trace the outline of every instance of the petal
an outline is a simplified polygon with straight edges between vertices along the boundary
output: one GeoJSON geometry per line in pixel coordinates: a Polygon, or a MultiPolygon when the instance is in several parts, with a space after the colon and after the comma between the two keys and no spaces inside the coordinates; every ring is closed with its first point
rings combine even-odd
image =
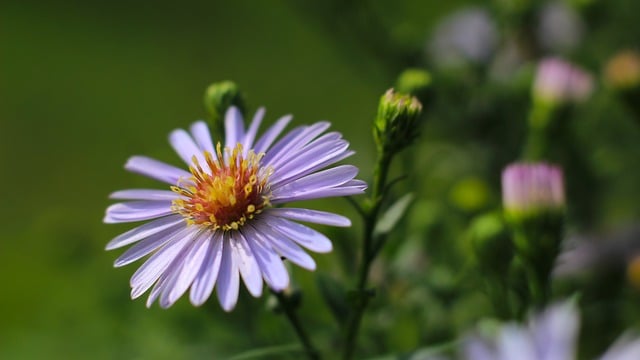
{"type": "Polygon", "coordinates": [[[264,133],[256,143],[253,149],[256,154],[262,153],[267,151],[275,139],[279,136],[282,131],[288,124],[292,119],[292,115],[288,115],[282,117],[264,133]]]}
{"type": "Polygon", "coordinates": [[[326,122],[319,122],[309,126],[295,129],[275,144],[266,154],[263,160],[265,165],[268,166],[279,161],[280,158],[304,146],[324,131],[329,128],[330,123],[326,122]]]}
{"type": "Polygon", "coordinates": [[[239,232],[234,232],[231,236],[230,244],[232,245],[234,256],[243,280],[250,294],[255,297],[259,297],[262,293],[263,283],[261,271],[255,258],[244,236],[239,232]]]}
{"type": "Polygon", "coordinates": [[[267,245],[266,241],[259,232],[252,228],[247,228],[247,234],[248,238],[247,241],[260,267],[263,276],[270,288],[276,291],[284,290],[289,284],[289,275],[280,257],[271,247],[267,245]]]}
{"type": "Polygon", "coordinates": [[[261,224],[256,227],[257,231],[260,231],[269,244],[283,257],[284,257],[293,263],[305,269],[313,271],[316,267],[315,261],[302,249],[294,242],[287,237],[273,231],[267,226],[261,224]]]}
{"type": "Polygon", "coordinates": [[[232,310],[236,306],[239,289],[239,271],[233,255],[233,251],[228,237],[226,234],[223,238],[223,243],[222,260],[218,277],[217,292],[218,297],[221,307],[227,312],[232,310]]]}
{"type": "Polygon", "coordinates": [[[300,208],[269,208],[264,212],[270,215],[277,216],[299,221],[342,227],[347,227],[351,226],[351,221],[347,218],[343,216],[327,212],[300,208]]]}
{"type": "Polygon", "coordinates": [[[171,205],[171,201],[130,201],[132,202],[119,203],[109,206],[106,211],[106,217],[102,220],[106,223],[111,223],[132,222],[152,219],[172,214],[171,205]]]}
{"type": "Polygon", "coordinates": [[[128,189],[114,192],[109,195],[109,198],[114,199],[139,200],[167,200],[171,201],[179,197],[179,195],[172,191],[165,190],[143,189],[128,189]]]}
{"type": "Polygon", "coordinates": [[[314,146],[303,150],[297,153],[293,153],[281,160],[282,164],[275,164],[269,165],[274,168],[274,172],[270,179],[272,186],[276,186],[281,183],[294,180],[326,167],[354,154],[352,151],[348,151],[349,143],[343,140],[326,143],[321,146],[314,146]]]}
{"type": "Polygon", "coordinates": [[[134,299],[138,297],[148,290],[159,277],[167,270],[169,266],[192,239],[194,230],[188,228],[173,236],[166,245],[161,248],[144,263],[134,274],[129,281],[132,288],[131,295],[134,299]]]}
{"type": "Polygon", "coordinates": [[[527,331],[514,325],[506,325],[501,330],[498,338],[497,347],[500,356],[499,360],[510,360],[514,359],[523,360],[540,360],[532,340],[527,331]]]}
{"type": "Polygon", "coordinates": [[[180,215],[177,214],[164,217],[150,222],[135,228],[124,233],[111,240],[106,246],[106,250],[110,250],[125,246],[138,241],[152,235],[167,229],[176,224],[184,222],[184,218],[180,215]]]}
{"type": "Polygon", "coordinates": [[[190,301],[196,306],[200,306],[208,299],[212,292],[218,277],[222,256],[223,243],[221,235],[219,232],[215,232],[209,242],[205,259],[203,261],[191,288],[190,295],[190,301]]]}
{"type": "Polygon", "coordinates": [[[312,189],[305,192],[300,192],[293,195],[285,194],[279,197],[275,197],[271,199],[271,203],[275,205],[295,201],[311,200],[320,198],[337,197],[355,195],[361,194],[365,191],[367,187],[366,183],[356,180],[352,180],[345,184],[334,188],[328,188],[312,189]]]}
{"type": "Polygon", "coordinates": [[[156,160],[154,159],[142,156],[134,156],[129,159],[125,165],[126,170],[146,176],[160,181],[174,185],[178,183],[181,179],[184,180],[191,178],[191,174],[181,169],[156,160]]]}
{"type": "Polygon", "coordinates": [[[204,121],[197,121],[191,125],[190,130],[191,134],[202,152],[207,151],[212,154],[215,154],[215,150],[213,144],[210,132],[208,127],[204,121]]]}
{"type": "Polygon", "coordinates": [[[225,147],[234,148],[238,143],[242,143],[242,139],[244,138],[244,124],[242,115],[237,107],[231,106],[227,111],[225,117],[225,147]]]}
{"type": "Polygon", "coordinates": [[[129,249],[115,260],[114,267],[121,267],[131,263],[151,253],[165,244],[180,231],[185,228],[185,224],[179,223],[161,232],[155,234],[139,242],[129,249]]]}
{"type": "Polygon", "coordinates": [[[170,143],[176,152],[185,163],[190,167],[193,163],[193,158],[195,157],[200,165],[208,171],[208,166],[202,151],[196,144],[189,134],[184,129],[176,129],[170,133],[169,138],[170,143]]]}
{"type": "Polygon", "coordinates": [[[187,254],[180,272],[173,286],[167,295],[169,304],[175,303],[185,292],[193,282],[205,260],[211,239],[211,232],[207,231],[204,231],[195,239],[194,244],[187,254]]]}
{"type": "Polygon", "coordinates": [[[271,216],[268,216],[266,213],[263,215],[265,223],[271,225],[272,229],[283,234],[309,250],[319,253],[324,253],[332,251],[332,243],[327,237],[311,228],[285,219],[271,216]]]}
{"type": "Polygon", "coordinates": [[[300,143],[299,146],[295,146],[285,152],[277,159],[273,159],[269,161],[268,166],[271,166],[275,169],[285,168],[285,171],[289,171],[289,167],[297,167],[313,159],[314,160],[323,155],[335,150],[344,151],[348,148],[348,142],[341,139],[341,135],[336,132],[331,132],[333,133],[326,134],[308,143],[300,143]],[[302,157],[304,160],[300,161],[302,157]]]}
{"type": "Polygon", "coordinates": [[[265,114],[265,108],[262,107],[257,110],[255,114],[248,130],[244,137],[242,143],[244,156],[246,156],[253,145],[257,132],[265,114]]]}

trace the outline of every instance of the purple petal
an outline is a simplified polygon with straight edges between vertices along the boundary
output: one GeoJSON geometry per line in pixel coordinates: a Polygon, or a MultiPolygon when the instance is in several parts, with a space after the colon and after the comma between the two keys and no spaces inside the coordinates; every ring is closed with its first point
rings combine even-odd
{"type": "Polygon", "coordinates": [[[112,240],[106,245],[106,250],[110,250],[125,246],[167,229],[176,224],[184,222],[184,218],[180,215],[171,215],[150,222],[123,233],[112,240]]]}
{"type": "Polygon", "coordinates": [[[221,307],[227,312],[232,310],[236,306],[239,289],[239,270],[234,258],[233,253],[228,235],[223,236],[223,243],[222,260],[218,277],[217,294],[221,307]]]}
{"type": "Polygon", "coordinates": [[[319,253],[326,253],[332,251],[332,243],[326,236],[306,226],[281,218],[269,216],[265,213],[263,217],[265,219],[265,223],[272,225],[272,229],[283,234],[309,250],[319,253]]]}
{"type": "Polygon", "coordinates": [[[225,117],[225,147],[234,148],[239,143],[241,143],[244,136],[244,124],[242,115],[237,108],[232,106],[227,111],[225,117]]]}
{"type": "Polygon", "coordinates": [[[166,200],[171,201],[179,197],[177,193],[167,190],[141,189],[128,189],[114,192],[109,195],[109,198],[114,199],[139,200],[166,200]]]}
{"type": "Polygon", "coordinates": [[[252,150],[253,143],[256,137],[257,132],[265,114],[265,108],[262,107],[257,110],[255,114],[248,130],[244,137],[242,142],[243,150],[243,154],[246,156],[251,148],[252,150]]]}
{"type": "Polygon", "coordinates": [[[341,134],[334,132],[325,135],[307,144],[300,144],[301,146],[295,147],[289,150],[277,159],[273,159],[264,163],[268,166],[271,166],[275,169],[285,168],[285,171],[289,171],[289,167],[298,167],[312,159],[316,159],[320,156],[324,155],[337,149],[343,151],[348,148],[348,142],[341,139],[341,134]],[[304,158],[304,161],[300,161],[300,158],[304,158]]]}
{"type": "Polygon", "coordinates": [[[271,208],[264,211],[270,215],[277,216],[299,221],[342,227],[347,227],[351,226],[351,221],[347,218],[343,216],[327,212],[298,208],[271,208]]]}
{"type": "Polygon", "coordinates": [[[120,267],[131,263],[149,254],[164,245],[178,233],[186,227],[183,223],[179,223],[170,227],[164,231],[155,234],[139,242],[129,249],[115,260],[114,267],[120,267]]]}
{"type": "Polygon", "coordinates": [[[102,220],[106,223],[111,223],[132,222],[152,219],[172,214],[171,205],[171,201],[130,201],[132,202],[119,203],[109,206],[106,211],[106,217],[102,220]]]}
{"type": "Polygon", "coordinates": [[[169,141],[176,152],[187,165],[189,166],[193,164],[193,157],[195,156],[202,167],[208,169],[208,167],[202,151],[196,144],[188,133],[182,129],[175,129],[169,136],[169,141]]]}
{"type": "Polygon", "coordinates": [[[215,151],[209,129],[204,121],[198,121],[191,125],[190,130],[191,134],[202,152],[207,151],[214,155],[215,151]]]}
{"type": "Polygon", "coordinates": [[[194,240],[194,244],[187,255],[184,262],[181,270],[173,286],[168,294],[168,303],[175,303],[185,292],[193,282],[199,271],[205,259],[211,238],[211,233],[208,231],[204,231],[194,240]]]}
{"type": "Polygon", "coordinates": [[[263,160],[265,165],[270,165],[278,162],[280,158],[304,146],[324,131],[329,128],[330,123],[326,122],[319,122],[310,126],[302,127],[301,130],[296,129],[288,134],[274,145],[266,154],[263,160]]]}
{"type": "Polygon", "coordinates": [[[282,261],[277,253],[272,248],[267,245],[266,241],[259,232],[252,228],[248,227],[247,232],[247,241],[260,267],[263,276],[270,288],[276,291],[284,290],[289,284],[289,275],[282,261]]]}
{"type": "Polygon", "coordinates": [[[191,241],[193,234],[193,229],[186,229],[178,233],[173,236],[166,245],[161,248],[144,263],[134,274],[129,281],[132,288],[131,295],[133,299],[138,297],[151,287],[151,286],[176,258],[187,244],[191,241]]]}
{"type": "Polygon", "coordinates": [[[200,306],[208,299],[212,292],[216,282],[222,258],[223,241],[220,233],[216,231],[213,235],[209,243],[205,259],[203,261],[191,288],[190,295],[190,301],[196,306],[200,306]]]}
{"type": "Polygon", "coordinates": [[[254,150],[256,154],[262,153],[267,151],[275,139],[279,136],[282,131],[288,124],[292,119],[291,114],[286,116],[282,117],[264,133],[256,143],[254,147],[254,150]]]}
{"type": "Polygon", "coordinates": [[[267,226],[262,223],[255,228],[261,232],[264,237],[268,242],[279,254],[300,267],[313,271],[316,267],[315,261],[302,249],[293,241],[279,233],[276,233],[267,226]]]}
{"type": "Polygon", "coordinates": [[[263,282],[260,269],[256,260],[244,236],[240,232],[232,233],[230,242],[232,246],[236,262],[243,280],[250,294],[255,297],[258,297],[262,294],[263,282]]]}
{"type": "Polygon", "coordinates": [[[141,156],[134,156],[129,159],[125,165],[126,170],[146,176],[169,184],[176,185],[180,179],[186,180],[191,178],[191,174],[181,169],[147,157],[141,156]]]}

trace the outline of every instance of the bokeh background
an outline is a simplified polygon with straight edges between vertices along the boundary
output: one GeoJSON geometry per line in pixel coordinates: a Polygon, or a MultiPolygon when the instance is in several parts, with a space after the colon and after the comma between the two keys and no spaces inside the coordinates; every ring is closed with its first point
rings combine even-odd
{"type": "MultiPolygon", "coordinates": [[[[296,342],[287,321],[269,309],[269,295],[255,300],[242,288],[240,302],[232,313],[223,313],[213,298],[203,308],[195,308],[182,298],[172,309],[146,308],[143,300],[130,301],[128,281],[136,266],[113,270],[112,263],[119,252],[104,252],[105,243],[131,226],[101,224],[109,193],[119,189],[161,185],[122,170],[128,156],[142,154],[181,164],[166,142],[169,131],[207,116],[202,103],[204,89],[214,81],[234,80],[246,94],[250,112],[263,105],[267,107],[267,124],[290,112],[296,125],[326,119],[349,140],[357,154],[348,161],[361,167],[361,179],[369,180],[375,156],[370,127],[381,95],[407,66],[431,70],[435,86],[426,103],[422,138],[395,165],[394,174],[410,174],[396,192],[414,191],[417,200],[372,273],[372,281],[381,289],[366,320],[361,356],[404,352],[451,339],[492,310],[476,283],[468,280],[473,268],[465,233],[474,216],[500,207],[499,180],[501,167],[519,157],[530,100],[530,88],[535,61],[548,53],[566,56],[593,73],[598,88],[590,101],[573,111],[558,142],[568,145],[556,160],[567,168],[569,197],[568,234],[608,234],[635,223],[640,216],[640,125],[637,116],[599,83],[604,61],[620,49],[638,47],[640,36],[637,20],[640,4],[632,0],[554,2],[514,1],[327,1],[323,2],[271,1],[35,1],[3,1],[0,5],[0,217],[0,359],[126,359],[225,358],[255,348],[296,342]],[[540,30],[544,12],[550,5],[563,7],[552,24],[551,34],[540,30]],[[509,47],[513,38],[525,41],[527,50],[512,58],[509,47]],[[479,21],[481,33],[476,39],[459,29],[479,21]],[[450,21],[459,12],[476,14],[475,20],[450,21]],[[525,7],[535,8],[523,16],[512,16],[525,7]],[[468,53],[457,49],[472,43],[468,53]]],[[[335,253],[314,256],[320,266],[315,274],[293,268],[296,286],[303,291],[301,315],[321,348],[331,348],[337,340],[337,328],[316,287],[316,274],[350,284],[360,222],[347,231],[319,227],[334,239],[335,253]]],[[[594,285],[594,313],[622,308],[600,343],[605,343],[638,319],[632,308],[638,293],[624,276],[625,258],[617,263],[614,295],[594,285]]],[[[340,212],[356,218],[345,200],[336,199],[309,204],[316,208],[340,212]]]]}

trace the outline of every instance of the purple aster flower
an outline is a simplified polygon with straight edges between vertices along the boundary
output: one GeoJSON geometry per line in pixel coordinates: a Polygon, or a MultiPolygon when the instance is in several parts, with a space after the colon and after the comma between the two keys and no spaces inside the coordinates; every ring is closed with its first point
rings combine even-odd
{"type": "Polygon", "coordinates": [[[137,298],[150,289],[147,306],[158,300],[161,307],[168,308],[190,288],[190,301],[197,306],[203,304],[216,287],[219,301],[225,311],[232,310],[237,301],[241,277],[250,295],[257,297],[262,293],[264,280],[272,290],[281,291],[289,285],[289,276],[281,258],[285,258],[306,269],[315,270],[315,262],[301,247],[318,253],[331,252],[332,244],[326,236],[296,221],[336,226],[350,226],[350,220],[340,215],[307,209],[278,207],[286,202],[359,194],[366,190],[366,182],[354,179],[359,171],[355,166],[343,165],[326,168],[352,155],[347,143],[338,132],[324,133],[331,126],[327,121],[295,128],[276,142],[292,116],[282,117],[259,138],[257,132],[264,115],[264,108],[257,111],[249,127],[245,129],[242,116],[236,108],[230,108],[225,117],[225,147],[213,143],[207,125],[201,121],[194,123],[188,132],[181,129],[174,130],[168,137],[172,147],[189,167],[187,171],[144,156],[132,156],[125,165],[126,169],[169,184],[166,190],[144,189],[121,190],[111,194],[111,198],[128,200],[109,206],[103,222],[112,223],[151,221],[116,237],[106,247],[107,251],[134,244],[114,262],[117,268],[151,255],[130,280],[132,298],[137,298]]]}
{"type": "Polygon", "coordinates": [[[502,187],[504,208],[510,212],[525,213],[551,209],[560,209],[564,207],[565,200],[563,174],[562,169],[554,165],[543,163],[515,163],[506,167],[502,174],[502,187]]]}
{"type": "Polygon", "coordinates": [[[591,75],[579,67],[559,58],[546,58],[539,63],[533,86],[533,91],[534,97],[545,102],[556,104],[560,104],[570,102],[580,102],[585,100],[594,92],[594,82],[591,75]]]}

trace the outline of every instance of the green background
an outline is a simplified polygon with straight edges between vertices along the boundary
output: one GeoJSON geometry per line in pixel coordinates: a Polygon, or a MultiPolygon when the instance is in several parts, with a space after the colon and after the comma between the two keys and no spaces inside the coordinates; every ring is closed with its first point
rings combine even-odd
{"type": "MultiPolygon", "coordinates": [[[[400,70],[410,62],[399,61],[377,44],[376,33],[363,33],[356,10],[363,6],[382,17],[389,39],[421,60],[423,44],[436,19],[463,2],[392,1],[313,5],[289,1],[252,1],[201,2],[51,1],[7,1],[0,3],[0,163],[2,196],[0,207],[0,358],[5,359],[114,359],[222,358],[257,347],[294,343],[295,337],[282,317],[266,310],[266,295],[255,301],[242,288],[240,301],[233,313],[224,313],[213,298],[202,308],[193,308],[184,297],[170,310],[146,309],[143,300],[130,301],[128,280],[138,265],[113,270],[112,263],[120,251],[104,252],[105,243],[131,226],[101,224],[112,190],[161,185],[124,171],[123,164],[130,155],[143,154],[175,164],[181,164],[168,145],[167,133],[206,116],[202,103],[203,90],[212,82],[230,79],[238,83],[247,96],[250,112],[259,106],[267,106],[267,124],[285,114],[293,113],[295,125],[328,119],[358,153],[348,161],[361,167],[361,179],[369,180],[375,155],[370,128],[380,95],[391,86],[400,70]]],[[[498,173],[478,159],[494,156],[480,125],[451,122],[447,116],[434,117],[435,127],[425,135],[434,141],[417,147],[415,156],[404,159],[421,175],[408,184],[421,195],[405,228],[436,236],[459,235],[473,213],[499,204],[498,173]],[[477,192],[489,194],[474,201],[477,192]]],[[[610,113],[606,105],[612,100],[605,95],[584,111],[592,122],[575,127],[588,164],[603,171],[597,173],[604,205],[591,215],[593,228],[632,221],[638,214],[638,151],[628,152],[640,138],[640,133],[624,111],[610,113]],[[613,128],[603,123],[604,119],[622,118],[613,128]]],[[[373,346],[372,354],[390,349],[409,352],[429,339],[448,338],[437,334],[424,337],[421,321],[435,323],[436,334],[443,321],[464,324],[476,316],[460,311],[454,320],[446,316],[446,306],[427,302],[433,296],[416,291],[405,298],[408,282],[395,282],[387,300],[400,302],[401,311],[387,309],[368,321],[373,333],[365,344],[373,346]],[[427,319],[418,311],[433,304],[427,319]]],[[[302,311],[308,328],[322,347],[331,347],[336,330],[329,313],[318,296],[312,273],[294,268],[296,283],[305,291],[302,311]]],[[[621,20],[614,26],[599,28],[588,47],[578,55],[593,68],[616,47],[638,39],[624,29],[632,19],[621,10],[621,20]]],[[[409,263],[414,248],[395,245],[391,252],[402,255],[396,273],[426,271],[424,263],[409,263]]],[[[356,243],[359,221],[350,231],[320,228],[342,246],[356,243]]],[[[312,202],[311,207],[354,215],[343,199],[312,202]]],[[[341,254],[316,255],[320,272],[333,273],[341,254]]],[[[472,102],[453,88],[450,108],[470,105],[472,112],[486,105],[472,102]]],[[[427,280],[418,275],[418,283],[432,280],[446,288],[452,276],[446,267],[427,280]]],[[[508,104],[525,104],[529,90],[517,89],[508,104]]],[[[517,154],[501,154],[497,164],[517,158],[517,154]]],[[[488,306],[474,295],[463,301],[488,306]]],[[[430,246],[418,239],[410,246],[430,246]]],[[[585,191],[573,197],[589,196],[585,191]]]]}

